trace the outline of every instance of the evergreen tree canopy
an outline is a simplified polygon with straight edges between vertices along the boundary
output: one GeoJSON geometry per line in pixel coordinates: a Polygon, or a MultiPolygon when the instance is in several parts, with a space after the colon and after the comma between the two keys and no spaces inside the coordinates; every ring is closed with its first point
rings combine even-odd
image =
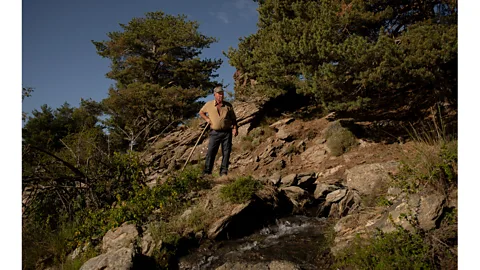
{"type": "MultiPolygon", "coordinates": [[[[301,0],[292,1],[282,0],[265,0],[259,1],[259,13],[258,32],[241,40],[237,49],[230,48],[228,54],[230,64],[236,67],[240,73],[256,80],[255,92],[268,96],[276,96],[292,91],[314,97],[326,109],[341,111],[349,111],[359,109],[399,108],[403,106],[409,110],[427,107],[439,101],[456,104],[457,86],[457,8],[456,1],[435,0],[400,0],[396,1],[374,0],[365,1],[301,0]]],[[[251,94],[252,86],[246,83],[246,86],[237,85],[235,91],[241,94],[251,94]]]]}
{"type": "Polygon", "coordinates": [[[196,100],[201,97],[205,97],[208,93],[217,83],[211,79],[217,77],[214,73],[220,66],[223,61],[214,59],[200,59],[201,50],[207,47],[217,39],[205,36],[198,32],[198,23],[194,21],[187,21],[184,15],[174,16],[166,15],[162,12],[150,12],[143,18],[134,18],[127,24],[119,24],[124,31],[107,33],[108,40],[99,42],[93,41],[99,55],[111,60],[111,71],[106,74],[107,77],[116,81],[116,85],[109,90],[109,96],[103,101],[106,111],[111,117],[109,122],[112,132],[130,142],[131,146],[140,142],[147,137],[158,133],[172,122],[194,116],[202,104],[196,100]]]}

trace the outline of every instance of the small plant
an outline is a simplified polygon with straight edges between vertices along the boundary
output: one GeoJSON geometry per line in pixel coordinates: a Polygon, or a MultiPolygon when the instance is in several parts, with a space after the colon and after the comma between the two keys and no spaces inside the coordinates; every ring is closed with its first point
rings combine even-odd
{"type": "Polygon", "coordinates": [[[237,179],[233,182],[221,188],[220,193],[221,198],[230,202],[235,203],[243,203],[251,199],[255,192],[261,188],[262,184],[258,181],[254,179],[250,176],[246,177],[241,177],[237,179]]]}
{"type": "Polygon", "coordinates": [[[376,201],[377,201],[377,206],[391,206],[393,203],[383,196],[379,196],[381,197],[378,197],[376,201]]]}
{"type": "Polygon", "coordinates": [[[300,153],[300,152],[295,145],[291,144],[293,145],[288,146],[285,150],[283,154],[287,156],[290,155],[294,155],[300,153]]]}
{"type": "Polygon", "coordinates": [[[353,147],[357,145],[356,139],[352,132],[345,128],[341,126],[340,122],[334,122],[326,129],[325,134],[326,143],[332,155],[339,156],[346,152],[353,147]]]}

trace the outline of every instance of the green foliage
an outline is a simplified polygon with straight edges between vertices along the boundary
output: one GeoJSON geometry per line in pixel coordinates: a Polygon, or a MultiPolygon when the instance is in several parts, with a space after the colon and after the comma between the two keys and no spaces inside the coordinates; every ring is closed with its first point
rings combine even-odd
{"type": "Polygon", "coordinates": [[[325,109],[344,111],[363,109],[374,111],[379,108],[387,107],[393,109],[408,105],[410,111],[445,100],[455,104],[457,87],[457,5],[455,1],[370,1],[338,1],[324,0],[308,1],[267,0],[259,2],[259,13],[258,32],[240,40],[237,49],[230,48],[227,54],[230,64],[238,69],[237,76],[236,94],[248,97],[255,94],[273,97],[294,91],[314,97],[325,109]],[[256,81],[255,85],[250,84],[252,79],[256,81]]]}
{"type": "Polygon", "coordinates": [[[109,39],[105,41],[92,41],[99,55],[112,61],[111,70],[105,75],[109,78],[116,81],[116,86],[110,89],[108,97],[102,101],[109,118],[108,125],[117,142],[128,141],[131,150],[135,147],[142,148],[147,138],[158,133],[168,126],[171,122],[190,118],[198,112],[203,103],[197,100],[206,96],[218,82],[210,80],[216,77],[214,73],[220,66],[223,61],[214,59],[200,59],[201,50],[209,47],[211,43],[216,42],[215,38],[205,36],[198,31],[199,25],[196,21],[188,21],[184,15],[172,16],[159,11],[146,13],[144,18],[134,18],[127,24],[120,24],[122,31],[111,32],[107,34],[109,39]]]}
{"type": "Polygon", "coordinates": [[[326,140],[326,144],[330,150],[332,155],[339,156],[346,152],[350,149],[358,144],[355,137],[352,132],[345,128],[341,126],[340,122],[334,122],[326,128],[324,136],[326,140]]]}
{"type": "Polygon", "coordinates": [[[88,248],[83,252],[81,253],[74,259],[73,260],[69,258],[64,262],[60,264],[62,270],[76,270],[80,269],[82,265],[90,259],[100,255],[94,248],[88,248]]]}
{"type": "Polygon", "coordinates": [[[414,233],[410,233],[405,230],[401,229],[390,233],[381,233],[369,239],[364,240],[359,237],[355,239],[354,243],[341,252],[336,258],[336,263],[335,268],[345,269],[435,269],[431,256],[431,247],[425,243],[423,238],[420,234],[414,233]]]}
{"type": "Polygon", "coordinates": [[[383,196],[381,196],[377,198],[377,206],[391,206],[393,203],[383,196]]]}
{"type": "Polygon", "coordinates": [[[221,188],[220,193],[221,198],[230,202],[235,203],[243,203],[251,199],[255,192],[261,188],[262,184],[258,181],[249,176],[245,177],[239,177],[233,182],[221,188]]]}
{"type": "Polygon", "coordinates": [[[211,187],[208,181],[201,178],[201,170],[198,168],[188,168],[169,179],[164,184],[150,188],[145,186],[133,185],[133,189],[129,190],[127,198],[117,193],[117,201],[112,206],[94,211],[88,210],[82,213],[79,220],[83,220],[78,229],[77,239],[83,241],[103,235],[107,231],[118,226],[127,221],[133,221],[137,223],[142,223],[146,221],[148,216],[156,209],[160,213],[166,216],[171,215],[178,211],[181,204],[181,199],[190,192],[211,187]]]}
{"type": "Polygon", "coordinates": [[[24,222],[22,230],[22,264],[24,265],[24,269],[35,269],[38,262],[42,259],[49,259],[55,264],[59,264],[67,259],[67,255],[71,252],[73,247],[70,241],[74,238],[75,228],[71,223],[65,223],[53,230],[51,229],[48,218],[42,222],[24,222]]]}

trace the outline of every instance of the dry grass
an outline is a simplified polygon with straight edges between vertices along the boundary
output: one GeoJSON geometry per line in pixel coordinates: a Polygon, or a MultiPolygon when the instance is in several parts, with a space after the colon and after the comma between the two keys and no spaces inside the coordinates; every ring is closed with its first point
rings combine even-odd
{"type": "Polygon", "coordinates": [[[419,128],[410,127],[409,131],[412,138],[414,151],[408,156],[402,157],[402,171],[398,178],[401,185],[404,189],[414,192],[421,187],[429,186],[445,194],[449,193],[450,187],[457,187],[458,164],[457,166],[458,154],[458,141],[455,135],[447,134],[445,127],[441,120],[432,119],[432,123],[426,122],[419,128]]]}

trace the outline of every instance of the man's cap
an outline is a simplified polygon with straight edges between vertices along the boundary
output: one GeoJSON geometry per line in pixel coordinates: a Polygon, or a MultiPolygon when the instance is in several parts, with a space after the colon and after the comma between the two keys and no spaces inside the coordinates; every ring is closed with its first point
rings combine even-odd
{"type": "Polygon", "coordinates": [[[220,86],[218,86],[214,88],[214,93],[224,92],[223,88],[220,86]]]}

